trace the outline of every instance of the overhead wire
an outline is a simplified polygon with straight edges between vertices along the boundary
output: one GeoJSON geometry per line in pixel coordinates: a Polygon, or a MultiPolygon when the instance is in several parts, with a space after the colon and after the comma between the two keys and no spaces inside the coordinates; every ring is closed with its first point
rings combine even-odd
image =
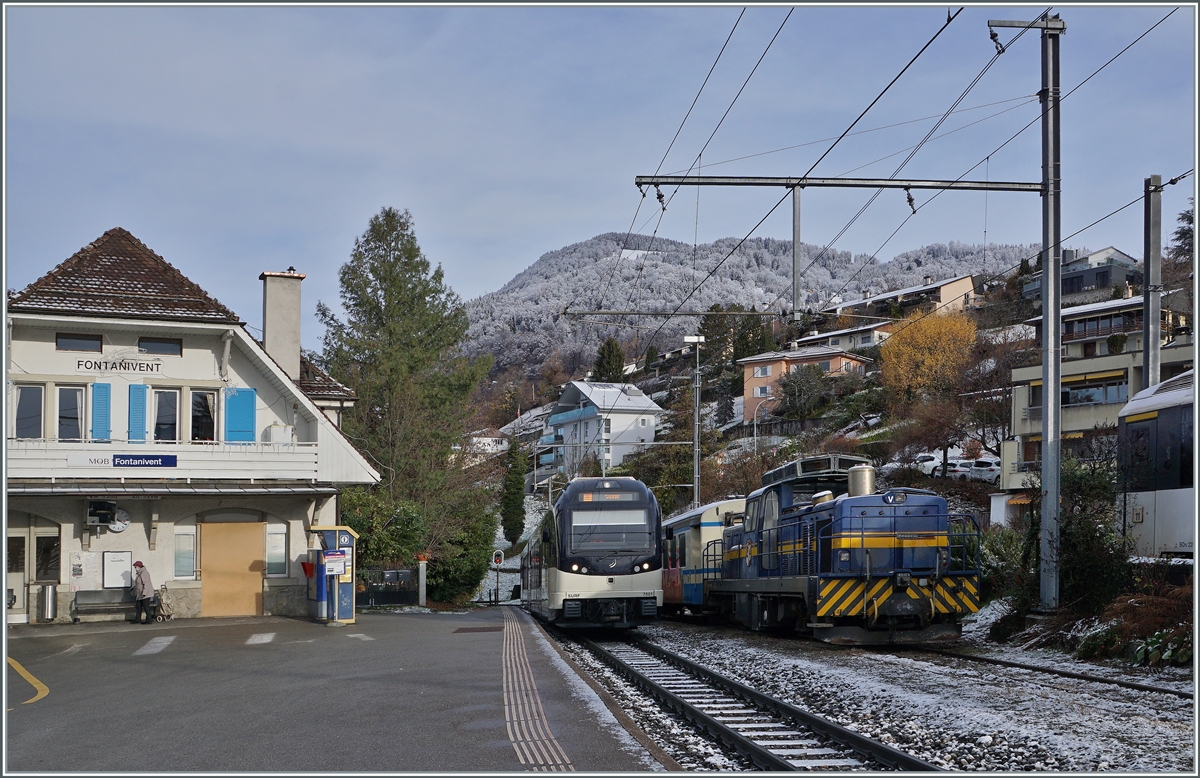
{"type": "MultiPolygon", "coordinates": [[[[747,8],[743,7],[698,91],[656,169],[655,176],[659,172],[692,112],[744,15],[747,8]]],[[[614,277],[636,223],[637,216],[646,193],[642,191],[638,206],[625,239],[617,255],[613,268],[597,302],[598,307],[603,304],[603,295],[607,293],[607,289],[614,277]]],[[[569,309],[574,303],[578,296],[578,291],[576,295],[564,310],[569,309]]]]}
{"type": "MultiPolygon", "coordinates": [[[[860,273],[870,264],[871,259],[875,259],[878,254],[896,235],[916,213],[918,211],[939,197],[941,197],[946,190],[938,190],[923,203],[914,207],[913,213],[906,215],[904,221],[901,222],[899,227],[896,228],[880,246],[874,253],[871,253],[870,259],[862,264],[846,281],[840,288],[826,299],[821,305],[817,307],[817,310],[821,310],[829,304],[829,300],[832,300],[836,295],[841,294],[860,273]]],[[[1097,68],[1083,80],[1077,84],[1065,94],[1062,97],[1058,98],[1058,103],[1061,103],[1081,88],[1081,86],[1087,83],[1101,71],[1110,65],[1120,56],[1125,53],[1137,43],[1152,32],[1158,25],[1163,23],[1167,19],[1178,9],[1172,10],[1157,22],[1151,25],[1147,30],[1137,37],[1125,47],[1112,56],[1113,57],[1097,68]]],[[[1035,124],[1045,113],[1045,109],[1043,109],[1027,124],[1015,133],[1001,144],[999,145],[981,160],[975,163],[963,173],[956,178],[955,181],[960,181],[970,175],[972,171],[981,165],[979,164],[990,163],[991,157],[1010,143],[1035,124]]],[[[997,52],[996,56],[1000,55],[1003,51],[1012,45],[1026,30],[1031,29],[1026,26],[1012,38],[1013,40],[1004,45],[1002,49],[997,52]]],[[[1045,17],[1045,14],[1050,12],[1050,8],[1047,8],[1038,19],[1045,17]]],[[[793,300],[792,307],[793,307],[793,311],[797,309],[796,301],[793,300]]],[[[836,239],[835,237],[833,242],[832,240],[829,245],[832,245],[836,239]]],[[[841,238],[841,233],[839,233],[838,238],[841,238]]],[[[994,57],[991,61],[995,61],[994,57]]]]}
{"type": "MultiPolygon", "coordinates": [[[[707,164],[711,168],[726,164],[788,151],[834,140],[835,138],[829,137],[762,152],[741,156],[707,164]]],[[[927,116],[872,128],[851,133],[846,137],[851,137],[894,128],[938,118],[942,113],[927,116]]],[[[1016,97],[961,109],[953,113],[963,113],[1015,101],[1026,101],[1037,98],[1036,94],[1016,97]]],[[[690,169],[671,172],[666,175],[679,175],[688,173],[690,169]]]]}
{"type": "MultiPolygon", "coordinates": [[[[1061,246],[1068,240],[1080,234],[1140,202],[1145,200],[1145,192],[1134,199],[1070,234],[1063,237],[1049,247],[1053,249],[1061,246]]],[[[958,301],[951,300],[935,307],[929,311],[911,319],[900,320],[899,328],[891,333],[891,335],[931,315],[935,314],[942,309],[958,301]]],[[[985,278],[983,283],[1002,279],[1012,272],[1020,267],[1022,263],[1027,262],[1040,256],[1042,251],[1024,257],[1016,264],[985,278]]],[[[1172,186],[1194,174],[1194,167],[1164,182],[1156,191],[1162,192],[1167,186],[1172,186]]]]}
{"type": "MultiPolygon", "coordinates": [[[[958,11],[948,17],[946,21],[930,39],[887,85],[869,105],[830,146],[804,175],[809,175],[819,162],[827,156],[866,114],[945,30],[964,9],[960,7],[958,11]]],[[[680,302],[674,312],[678,312],[687,301],[745,242],[762,223],[767,220],[792,192],[787,192],[771,208],[767,213],[714,267],[680,302]]],[[[669,319],[669,316],[656,330],[648,342],[652,342],[659,332],[669,319]]]]}
{"type": "MultiPolygon", "coordinates": [[[[1006,50],[1005,46],[999,46],[994,54],[955,101],[919,143],[915,145],[904,160],[889,177],[893,180],[931,138],[933,134],[948,118],[953,110],[961,103],[1006,50]]],[[[840,239],[878,198],[885,189],[879,188],[847,223],[797,275],[802,275],[819,262],[840,239]]],[[[909,192],[909,202],[912,211],[901,224],[885,241],[860,267],[833,296],[839,294],[873,261],[875,257],[911,218],[916,215],[917,210],[909,192]]],[[[1018,39],[1039,20],[1046,17],[1051,8],[1047,8],[1044,12],[1018,32],[1009,45],[1018,39]]]]}

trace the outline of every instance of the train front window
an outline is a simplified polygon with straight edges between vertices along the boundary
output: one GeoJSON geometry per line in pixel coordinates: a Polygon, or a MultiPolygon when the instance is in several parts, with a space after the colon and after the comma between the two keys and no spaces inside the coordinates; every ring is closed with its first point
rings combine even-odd
{"type": "Polygon", "coordinates": [[[623,508],[600,510],[575,509],[571,511],[571,532],[570,537],[571,553],[585,555],[595,552],[615,552],[648,553],[652,551],[652,538],[647,509],[642,508],[623,508]]]}

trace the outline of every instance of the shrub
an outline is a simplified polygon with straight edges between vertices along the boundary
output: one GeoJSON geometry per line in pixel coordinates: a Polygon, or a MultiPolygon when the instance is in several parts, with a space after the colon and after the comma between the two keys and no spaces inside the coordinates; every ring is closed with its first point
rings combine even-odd
{"type": "Polygon", "coordinates": [[[1193,639],[1191,625],[1182,624],[1174,628],[1157,631],[1141,642],[1136,648],[1134,654],[1134,665],[1148,664],[1153,667],[1162,664],[1185,666],[1191,663],[1193,652],[1193,639]]]}

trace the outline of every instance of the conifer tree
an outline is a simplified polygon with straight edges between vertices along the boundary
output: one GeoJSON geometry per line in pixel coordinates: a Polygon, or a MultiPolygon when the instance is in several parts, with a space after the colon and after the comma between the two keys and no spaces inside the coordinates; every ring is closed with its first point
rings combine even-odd
{"type": "Polygon", "coordinates": [[[514,437],[510,444],[507,460],[507,468],[501,500],[501,524],[505,539],[512,545],[516,544],[524,530],[525,520],[524,492],[526,468],[525,453],[522,449],[518,440],[514,437]]]}
{"type": "Polygon", "coordinates": [[[625,358],[623,350],[617,340],[610,335],[601,346],[593,370],[593,379],[598,382],[619,383],[624,382],[624,370],[625,358]]]}
{"type": "Polygon", "coordinates": [[[357,393],[357,405],[344,416],[343,429],[381,473],[379,510],[394,511],[397,505],[410,505],[417,516],[408,557],[420,552],[430,555],[429,592],[436,600],[471,592],[487,569],[496,522],[486,493],[452,456],[454,445],[462,443],[466,422],[474,410],[468,396],[487,375],[491,358],[466,359],[458,354],[469,324],[459,297],[445,283],[441,267],[433,268],[418,245],[409,212],[387,207],[371,218],[367,230],[357,238],[349,261],[339,269],[339,290],[344,319],[320,301],[317,314],[326,329],[320,363],[333,377],[357,393]]]}

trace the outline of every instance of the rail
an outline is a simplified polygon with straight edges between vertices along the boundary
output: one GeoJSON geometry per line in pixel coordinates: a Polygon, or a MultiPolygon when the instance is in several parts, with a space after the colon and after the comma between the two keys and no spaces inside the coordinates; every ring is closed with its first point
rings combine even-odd
{"type": "Polygon", "coordinates": [[[612,668],[678,714],[766,770],[801,770],[864,767],[847,752],[867,757],[874,762],[896,770],[940,771],[936,766],[721,675],[642,639],[613,651],[584,638],[580,643],[612,668]],[[813,735],[841,748],[843,752],[811,739],[813,735]],[[730,696],[724,702],[717,699],[723,693],[730,696]]]}

